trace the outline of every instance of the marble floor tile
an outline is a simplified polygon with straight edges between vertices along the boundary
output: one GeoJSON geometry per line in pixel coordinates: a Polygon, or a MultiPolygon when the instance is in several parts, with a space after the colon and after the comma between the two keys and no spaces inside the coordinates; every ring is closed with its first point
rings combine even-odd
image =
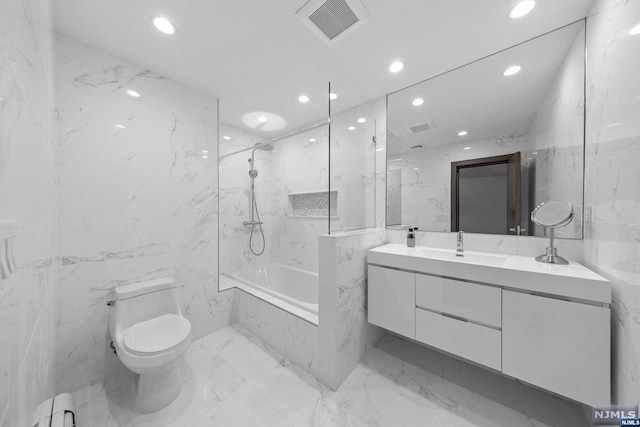
{"type": "Polygon", "coordinates": [[[524,385],[388,334],[370,351],[337,391],[333,392],[305,371],[292,364],[239,325],[232,325],[194,342],[181,365],[183,377],[183,392],[171,405],[153,414],[137,414],[132,410],[130,381],[114,391],[111,384],[107,392],[99,383],[75,392],[78,409],[78,425],[105,426],[292,426],[296,427],[399,426],[443,427],[502,426],[589,426],[580,407],[524,385]]]}

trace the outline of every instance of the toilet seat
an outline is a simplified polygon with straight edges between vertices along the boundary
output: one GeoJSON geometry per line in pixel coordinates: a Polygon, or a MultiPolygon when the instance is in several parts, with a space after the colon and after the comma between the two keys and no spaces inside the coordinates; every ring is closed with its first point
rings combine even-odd
{"type": "Polygon", "coordinates": [[[170,314],[166,314],[161,316],[142,322],[133,326],[126,331],[123,342],[125,349],[136,355],[149,356],[160,354],[174,349],[182,344],[190,337],[191,325],[189,321],[181,316],[170,314]]]}

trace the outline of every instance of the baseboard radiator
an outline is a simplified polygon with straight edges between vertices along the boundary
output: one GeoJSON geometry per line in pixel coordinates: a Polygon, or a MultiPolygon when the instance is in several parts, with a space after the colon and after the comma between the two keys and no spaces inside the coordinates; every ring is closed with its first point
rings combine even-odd
{"type": "Polygon", "coordinates": [[[33,427],[75,427],[75,410],[73,396],[68,393],[63,393],[41,403],[38,407],[34,416],[33,427]]]}

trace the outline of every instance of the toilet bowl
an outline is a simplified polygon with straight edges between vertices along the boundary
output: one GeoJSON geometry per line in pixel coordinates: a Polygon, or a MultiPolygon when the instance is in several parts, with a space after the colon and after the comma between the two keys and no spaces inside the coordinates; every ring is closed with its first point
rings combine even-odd
{"type": "Polygon", "coordinates": [[[154,412],[168,405],[181,393],[182,385],[179,363],[186,353],[191,342],[191,324],[182,314],[177,300],[174,278],[167,277],[159,279],[125,285],[114,288],[115,304],[110,312],[109,330],[118,357],[127,368],[138,375],[133,385],[134,409],[141,414],[154,412]]]}

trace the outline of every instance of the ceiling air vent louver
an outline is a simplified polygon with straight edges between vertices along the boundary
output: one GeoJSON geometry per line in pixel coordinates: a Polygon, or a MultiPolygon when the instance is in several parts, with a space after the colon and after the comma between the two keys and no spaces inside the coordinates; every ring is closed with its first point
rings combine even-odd
{"type": "Polygon", "coordinates": [[[326,43],[329,45],[341,39],[356,29],[370,19],[370,16],[360,1],[361,0],[310,0],[296,14],[303,22],[309,28],[326,43]]]}
{"type": "Polygon", "coordinates": [[[435,124],[431,120],[420,124],[413,125],[408,127],[409,130],[414,134],[434,129],[435,128],[435,124]]]}

